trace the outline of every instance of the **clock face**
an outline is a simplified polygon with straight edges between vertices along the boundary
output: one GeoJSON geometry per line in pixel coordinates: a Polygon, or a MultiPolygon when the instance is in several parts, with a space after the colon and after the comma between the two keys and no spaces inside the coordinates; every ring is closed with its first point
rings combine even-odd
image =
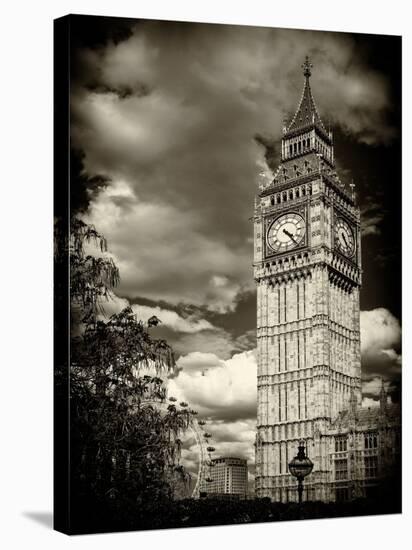
{"type": "Polygon", "coordinates": [[[270,226],[267,233],[267,242],[271,249],[279,253],[291,250],[299,246],[304,239],[306,226],[304,218],[300,214],[294,213],[288,213],[282,215],[276,219],[274,221],[270,226]]]}
{"type": "Polygon", "coordinates": [[[338,250],[343,254],[348,257],[352,257],[355,251],[355,244],[354,235],[349,225],[346,221],[339,217],[335,224],[335,244],[338,250]]]}

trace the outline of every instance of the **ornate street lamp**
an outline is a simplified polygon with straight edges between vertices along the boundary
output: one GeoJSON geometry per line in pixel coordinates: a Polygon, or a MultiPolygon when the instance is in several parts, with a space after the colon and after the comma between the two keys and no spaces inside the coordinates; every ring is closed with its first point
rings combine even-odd
{"type": "Polygon", "coordinates": [[[306,476],[310,474],[313,468],[313,464],[311,460],[306,456],[305,451],[305,445],[303,441],[300,441],[298,447],[298,454],[290,461],[289,466],[289,470],[292,475],[297,478],[298,482],[298,495],[299,505],[303,504],[302,503],[303,485],[303,481],[306,476]]]}

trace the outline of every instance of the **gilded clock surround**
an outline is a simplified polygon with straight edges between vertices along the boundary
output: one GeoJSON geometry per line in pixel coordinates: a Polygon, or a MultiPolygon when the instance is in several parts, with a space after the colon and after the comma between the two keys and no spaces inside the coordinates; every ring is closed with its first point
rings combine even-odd
{"type": "Polygon", "coordinates": [[[264,232],[265,236],[264,243],[265,241],[265,258],[270,258],[274,256],[278,257],[287,255],[293,252],[294,253],[306,248],[308,244],[308,233],[307,212],[307,208],[304,204],[299,206],[291,207],[280,209],[272,212],[269,216],[265,217],[265,228],[264,232]],[[304,225],[303,237],[300,240],[297,245],[290,249],[285,251],[273,249],[268,242],[268,233],[273,225],[278,219],[287,214],[296,214],[302,218],[304,225]]]}
{"type": "Polygon", "coordinates": [[[340,252],[346,257],[351,258],[353,257],[356,251],[356,243],[354,233],[349,224],[341,217],[335,221],[334,230],[334,240],[335,248],[340,252]]]}

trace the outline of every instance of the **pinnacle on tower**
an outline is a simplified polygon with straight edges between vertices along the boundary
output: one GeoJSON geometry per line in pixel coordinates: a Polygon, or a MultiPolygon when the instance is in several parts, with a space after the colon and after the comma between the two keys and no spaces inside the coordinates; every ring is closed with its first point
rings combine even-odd
{"type": "Polygon", "coordinates": [[[358,407],[358,403],[353,387],[352,387],[350,392],[349,407],[349,411],[352,416],[356,416],[358,407]]]}
{"type": "Polygon", "coordinates": [[[379,396],[380,403],[380,407],[381,411],[385,411],[387,406],[387,393],[385,389],[383,377],[381,380],[381,388],[379,396]]]}

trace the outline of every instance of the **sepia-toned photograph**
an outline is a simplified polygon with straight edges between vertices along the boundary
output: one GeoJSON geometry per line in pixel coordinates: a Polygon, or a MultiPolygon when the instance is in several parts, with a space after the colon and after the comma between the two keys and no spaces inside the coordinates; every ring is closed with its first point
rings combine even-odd
{"type": "Polygon", "coordinates": [[[68,534],[79,534],[394,514],[402,512],[401,417],[401,220],[401,78],[401,36],[77,15],[70,15],[54,20],[54,469],[54,528],[68,534]]]}

